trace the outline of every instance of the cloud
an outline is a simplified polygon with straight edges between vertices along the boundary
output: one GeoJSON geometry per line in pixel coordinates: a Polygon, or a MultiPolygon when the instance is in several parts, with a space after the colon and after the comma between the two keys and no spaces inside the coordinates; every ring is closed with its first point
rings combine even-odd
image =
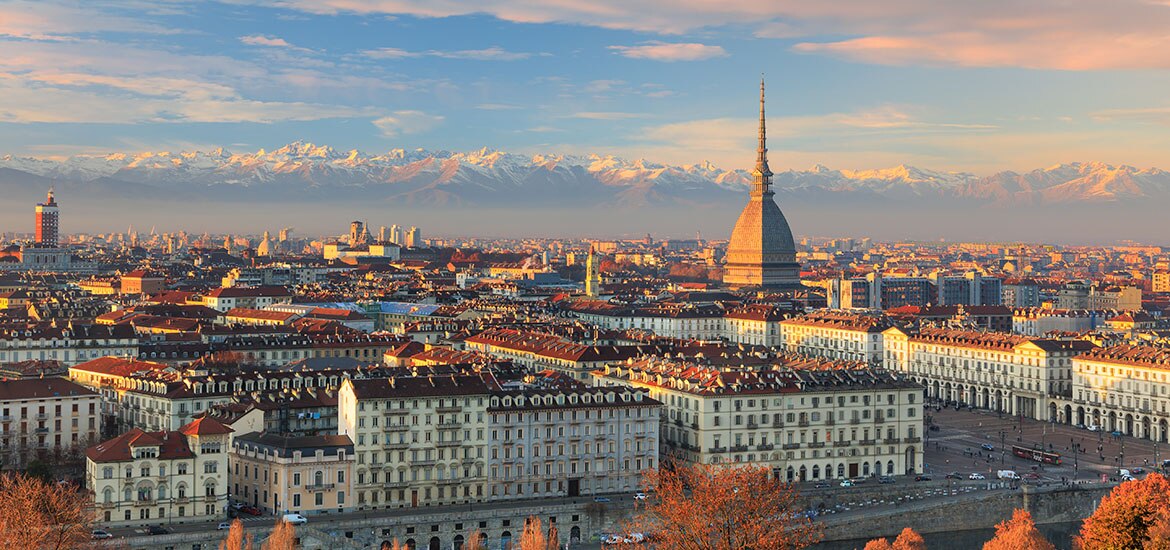
{"type": "Polygon", "coordinates": [[[447,51],[440,50],[410,51],[397,48],[383,48],[363,51],[362,54],[372,59],[397,59],[427,57],[435,57],[447,59],[475,60],[484,61],[512,61],[526,59],[534,55],[526,52],[512,52],[497,46],[493,46],[484,49],[447,51]]]}
{"type": "Polygon", "coordinates": [[[0,7],[0,36],[5,36],[35,40],[62,41],[76,40],[81,36],[90,36],[101,33],[177,34],[181,31],[147,21],[144,17],[122,16],[107,10],[42,2],[16,0],[4,2],[0,7]]]}
{"type": "MultiPolygon", "coordinates": [[[[806,0],[692,0],[681,2],[674,0],[559,0],[555,2],[536,0],[285,0],[283,6],[311,13],[403,14],[432,18],[486,14],[502,20],[519,23],[559,23],[675,35],[713,28],[747,29],[761,39],[804,39],[796,50],[874,64],[1003,67],[1072,70],[1170,68],[1170,10],[1165,1],[1135,0],[1086,1],[1050,0],[886,0],[841,0],[814,2],[806,0]],[[820,36],[842,37],[828,41],[811,39],[820,36]]],[[[637,46],[616,46],[618,53],[642,54],[647,59],[688,59],[687,55],[710,55],[712,50],[677,48],[669,54],[649,43],[637,46]]],[[[240,0],[263,4],[263,0],[240,0]]]]}
{"type": "Polygon", "coordinates": [[[1149,107],[1145,108],[1113,109],[1102,110],[1090,113],[1090,117],[1096,121],[1105,122],[1110,122],[1120,120],[1143,122],[1152,122],[1160,124],[1170,124],[1170,107],[1149,107]]]}
{"type": "Polygon", "coordinates": [[[240,36],[239,39],[242,43],[249,45],[266,47],[283,48],[300,51],[311,51],[309,49],[295,46],[283,39],[278,37],[272,37],[261,35],[240,36]]]}
{"type": "Polygon", "coordinates": [[[569,115],[570,118],[593,120],[605,120],[609,121],[641,118],[645,115],[635,113],[615,112],[579,112],[569,115]]]}
{"type": "Polygon", "coordinates": [[[695,61],[728,56],[727,52],[721,46],[713,45],[706,45],[699,43],[669,43],[657,41],[652,41],[634,46],[609,46],[610,49],[625,57],[637,59],[644,59],[667,62],[688,61],[695,61]]]}
{"type": "Polygon", "coordinates": [[[504,110],[517,110],[521,108],[520,106],[508,104],[488,103],[476,105],[476,109],[483,110],[493,111],[504,110]]]}
{"type": "Polygon", "coordinates": [[[415,110],[401,110],[371,121],[381,132],[383,136],[392,138],[407,134],[412,134],[425,132],[441,124],[444,120],[444,116],[431,115],[415,110]]]}

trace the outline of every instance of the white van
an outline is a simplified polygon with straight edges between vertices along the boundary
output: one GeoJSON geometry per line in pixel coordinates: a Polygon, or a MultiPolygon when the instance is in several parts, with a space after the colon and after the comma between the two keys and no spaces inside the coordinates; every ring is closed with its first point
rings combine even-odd
{"type": "Polygon", "coordinates": [[[1019,480],[1020,476],[1014,471],[1010,470],[998,470],[997,475],[998,479],[1005,480],[1019,480]]]}
{"type": "Polygon", "coordinates": [[[282,516],[282,520],[287,523],[294,525],[302,525],[307,523],[307,518],[300,514],[294,513],[289,513],[282,516]]]}

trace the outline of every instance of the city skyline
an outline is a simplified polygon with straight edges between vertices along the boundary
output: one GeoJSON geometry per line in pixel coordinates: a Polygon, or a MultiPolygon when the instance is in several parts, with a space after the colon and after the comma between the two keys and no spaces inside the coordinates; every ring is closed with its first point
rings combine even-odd
{"type": "Polygon", "coordinates": [[[6,102],[0,152],[57,159],[75,154],[224,148],[252,151],[301,139],[374,152],[403,148],[473,150],[484,146],[522,153],[601,153],[678,164],[708,161],[725,168],[750,168],[753,118],[743,106],[751,99],[751,83],[761,71],[773,77],[773,169],[803,169],[819,164],[845,169],[870,169],[905,164],[983,174],[1091,160],[1148,167],[1160,164],[1166,145],[1165,67],[1170,63],[1158,31],[1170,17],[1168,7],[1138,1],[1078,6],[987,4],[894,2],[875,8],[851,1],[823,5],[728,3],[602,5],[450,2],[437,6],[424,3],[286,2],[275,8],[257,3],[145,4],[114,0],[75,6],[59,3],[7,2],[0,40],[11,54],[0,65],[6,102]]]}

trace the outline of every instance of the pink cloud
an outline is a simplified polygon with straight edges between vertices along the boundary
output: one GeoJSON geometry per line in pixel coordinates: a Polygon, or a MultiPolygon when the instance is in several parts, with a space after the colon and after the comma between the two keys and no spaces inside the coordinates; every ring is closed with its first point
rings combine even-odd
{"type": "Polygon", "coordinates": [[[609,46],[609,49],[616,51],[620,55],[631,58],[670,62],[681,61],[695,61],[728,56],[727,52],[722,47],[715,45],[706,45],[699,43],[669,43],[657,41],[653,41],[635,46],[609,46]]]}

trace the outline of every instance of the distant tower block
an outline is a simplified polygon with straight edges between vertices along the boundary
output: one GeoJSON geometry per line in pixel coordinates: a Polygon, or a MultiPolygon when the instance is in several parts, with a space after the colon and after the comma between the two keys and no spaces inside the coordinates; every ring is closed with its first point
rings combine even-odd
{"type": "Polygon", "coordinates": [[[360,221],[352,221],[350,231],[350,246],[360,244],[364,230],[364,224],[360,221]]]}
{"type": "Polygon", "coordinates": [[[769,169],[767,158],[764,104],[764,83],[761,79],[760,92],[760,113],[758,139],[757,162],[754,171],[749,201],[739,216],[729,242],[723,280],[730,288],[760,287],[774,289],[793,289],[801,286],[794,241],[789,225],[774,199],[774,193],[771,188],[773,174],[769,169]]]}
{"type": "Polygon", "coordinates": [[[415,248],[423,246],[422,239],[421,230],[416,227],[412,226],[406,233],[403,245],[407,248],[415,248]]]}
{"type": "Polygon", "coordinates": [[[600,285],[601,281],[600,272],[600,260],[596,253],[595,249],[591,246],[587,259],[585,286],[586,295],[590,297],[598,297],[600,294],[600,285]]]}
{"type": "Polygon", "coordinates": [[[42,246],[56,248],[59,243],[59,217],[58,206],[55,200],[54,192],[51,187],[47,194],[46,203],[37,204],[35,210],[35,243],[42,246]]]}

